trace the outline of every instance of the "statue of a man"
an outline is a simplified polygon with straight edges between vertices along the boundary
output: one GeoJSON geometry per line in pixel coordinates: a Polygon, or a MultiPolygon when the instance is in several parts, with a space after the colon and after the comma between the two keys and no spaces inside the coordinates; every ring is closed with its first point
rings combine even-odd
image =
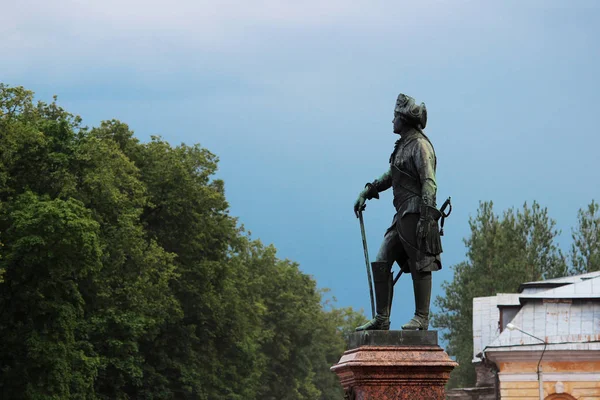
{"type": "Polygon", "coordinates": [[[400,135],[389,160],[390,168],[382,176],[366,186],[355,202],[354,210],[357,215],[364,209],[366,200],[379,197],[378,193],[393,187],[393,202],[396,212],[392,224],[387,230],[375,261],[371,263],[376,299],[376,317],[355,330],[388,330],[390,326],[390,316],[393,293],[393,275],[391,271],[393,263],[397,262],[403,272],[410,272],[412,277],[415,302],[415,316],[401,329],[414,330],[428,330],[432,279],[431,273],[442,268],[440,255],[442,251],[438,221],[441,216],[440,212],[436,207],[436,157],[433,146],[423,131],[427,121],[427,113],[424,102],[417,106],[413,98],[400,93],[397,100],[394,112],[393,132],[400,135]]]}

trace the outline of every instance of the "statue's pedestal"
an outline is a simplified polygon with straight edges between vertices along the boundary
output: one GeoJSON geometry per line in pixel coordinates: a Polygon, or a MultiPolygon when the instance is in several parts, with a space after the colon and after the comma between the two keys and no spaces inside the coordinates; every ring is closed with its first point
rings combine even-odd
{"type": "Polygon", "coordinates": [[[348,400],[389,400],[410,399],[445,400],[444,387],[449,378],[449,374],[458,364],[452,360],[437,343],[437,331],[366,331],[353,333],[349,338],[348,349],[342,356],[339,362],[330,369],[338,375],[348,400]]]}

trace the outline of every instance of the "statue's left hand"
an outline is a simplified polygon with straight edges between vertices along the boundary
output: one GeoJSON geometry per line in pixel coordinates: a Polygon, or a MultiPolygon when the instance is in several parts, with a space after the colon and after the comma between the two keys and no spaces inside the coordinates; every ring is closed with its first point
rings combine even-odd
{"type": "Polygon", "coordinates": [[[416,232],[417,244],[421,243],[429,234],[430,228],[430,221],[426,218],[422,216],[421,216],[417,224],[416,232]]]}
{"type": "Polygon", "coordinates": [[[417,230],[416,234],[417,240],[417,246],[423,243],[428,237],[432,230],[437,226],[436,215],[439,215],[439,211],[435,207],[431,207],[425,204],[424,203],[421,207],[419,220],[417,224],[417,230]]]}

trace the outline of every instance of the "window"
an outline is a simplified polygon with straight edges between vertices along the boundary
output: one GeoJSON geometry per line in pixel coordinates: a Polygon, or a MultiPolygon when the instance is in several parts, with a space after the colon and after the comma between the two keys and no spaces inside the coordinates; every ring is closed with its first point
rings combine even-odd
{"type": "Polygon", "coordinates": [[[504,330],[507,324],[511,322],[519,311],[521,307],[519,306],[500,306],[499,308],[500,314],[499,329],[501,333],[504,330]]]}

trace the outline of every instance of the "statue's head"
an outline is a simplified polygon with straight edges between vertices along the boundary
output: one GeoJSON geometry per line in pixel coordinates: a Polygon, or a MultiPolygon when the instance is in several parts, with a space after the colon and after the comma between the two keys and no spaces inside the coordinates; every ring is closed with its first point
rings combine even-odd
{"type": "Polygon", "coordinates": [[[412,127],[423,129],[425,128],[427,121],[427,111],[424,103],[416,105],[414,98],[400,93],[397,99],[394,111],[394,121],[393,119],[394,132],[399,134],[407,128],[412,127]]]}

